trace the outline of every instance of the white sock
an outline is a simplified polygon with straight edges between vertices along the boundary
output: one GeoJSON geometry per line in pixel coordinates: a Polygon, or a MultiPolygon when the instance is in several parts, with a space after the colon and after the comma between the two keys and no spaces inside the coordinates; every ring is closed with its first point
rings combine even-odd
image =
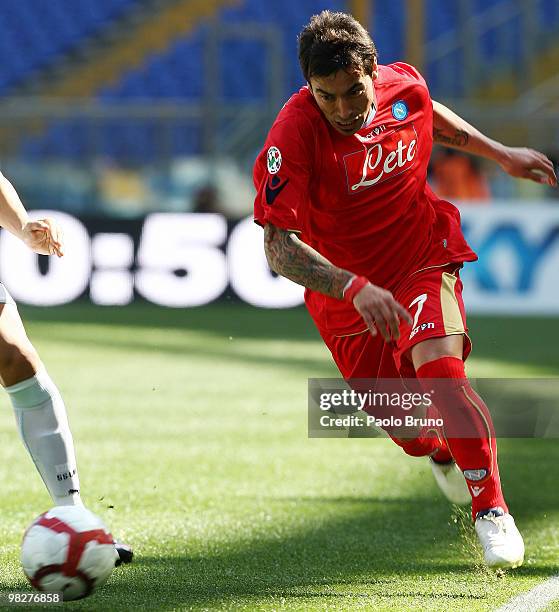
{"type": "Polygon", "coordinates": [[[21,437],[52,498],[55,505],[82,505],[79,493],[79,483],[73,441],[68,422],[64,403],[58,389],[45,370],[41,370],[33,377],[6,388],[12,403],[21,437]]]}

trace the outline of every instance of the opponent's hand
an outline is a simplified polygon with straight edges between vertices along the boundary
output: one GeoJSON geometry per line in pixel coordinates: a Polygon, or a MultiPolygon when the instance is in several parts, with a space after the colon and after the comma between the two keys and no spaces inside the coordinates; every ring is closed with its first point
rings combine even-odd
{"type": "Polygon", "coordinates": [[[412,318],[408,311],[394,299],[392,293],[375,285],[370,283],[362,288],[357,294],[353,300],[353,304],[366,323],[372,335],[376,336],[379,330],[386,342],[399,339],[400,335],[399,329],[400,319],[407,321],[411,326],[412,318]]]}
{"type": "Polygon", "coordinates": [[[64,254],[63,249],[62,233],[57,223],[53,219],[47,218],[35,221],[28,221],[22,230],[21,235],[22,241],[32,250],[37,253],[45,255],[56,255],[61,258],[64,254]]]}
{"type": "Polygon", "coordinates": [[[502,157],[499,162],[504,171],[513,177],[529,179],[542,184],[547,184],[551,186],[557,186],[557,177],[555,173],[553,163],[543,154],[535,150],[529,148],[513,147],[506,147],[502,157]]]}

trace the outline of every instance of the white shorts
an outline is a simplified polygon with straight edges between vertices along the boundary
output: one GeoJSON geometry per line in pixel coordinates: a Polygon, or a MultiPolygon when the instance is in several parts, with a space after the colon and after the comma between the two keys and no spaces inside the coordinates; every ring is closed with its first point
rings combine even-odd
{"type": "Polygon", "coordinates": [[[2,283],[0,283],[0,304],[11,304],[15,306],[16,304],[14,300],[8,291],[2,283]]]}

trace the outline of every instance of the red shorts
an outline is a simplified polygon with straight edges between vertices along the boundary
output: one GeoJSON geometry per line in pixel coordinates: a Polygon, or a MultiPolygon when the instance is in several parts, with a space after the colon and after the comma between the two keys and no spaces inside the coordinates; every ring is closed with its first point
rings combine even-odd
{"type": "Polygon", "coordinates": [[[413,325],[403,321],[400,324],[400,339],[387,344],[379,333],[374,338],[364,324],[363,331],[349,335],[331,335],[321,330],[321,334],[344,378],[389,378],[400,377],[409,378],[416,377],[410,355],[410,348],[426,339],[451,335],[464,334],[465,338],[463,359],[466,359],[471,349],[471,344],[467,334],[466,317],[462,295],[462,283],[459,277],[460,264],[452,264],[442,267],[433,267],[416,273],[407,278],[394,293],[395,299],[408,309],[413,318],[413,325]]]}

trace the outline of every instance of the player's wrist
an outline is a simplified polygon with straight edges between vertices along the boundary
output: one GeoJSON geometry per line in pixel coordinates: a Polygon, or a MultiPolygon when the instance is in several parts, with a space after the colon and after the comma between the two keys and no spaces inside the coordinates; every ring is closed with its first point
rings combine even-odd
{"type": "Polygon", "coordinates": [[[24,241],[28,233],[29,220],[23,221],[18,219],[10,223],[6,223],[5,228],[9,231],[19,239],[24,241]]]}
{"type": "Polygon", "coordinates": [[[487,156],[502,167],[506,166],[509,161],[510,163],[510,147],[507,146],[497,141],[490,140],[490,152],[487,156]]]}
{"type": "Polygon", "coordinates": [[[350,278],[342,292],[342,296],[343,300],[352,304],[355,297],[365,286],[369,284],[369,280],[363,276],[354,275],[354,276],[350,278]]]}
{"type": "Polygon", "coordinates": [[[28,220],[17,224],[14,233],[18,238],[24,242],[28,241],[32,237],[31,224],[31,220],[28,220]]]}

